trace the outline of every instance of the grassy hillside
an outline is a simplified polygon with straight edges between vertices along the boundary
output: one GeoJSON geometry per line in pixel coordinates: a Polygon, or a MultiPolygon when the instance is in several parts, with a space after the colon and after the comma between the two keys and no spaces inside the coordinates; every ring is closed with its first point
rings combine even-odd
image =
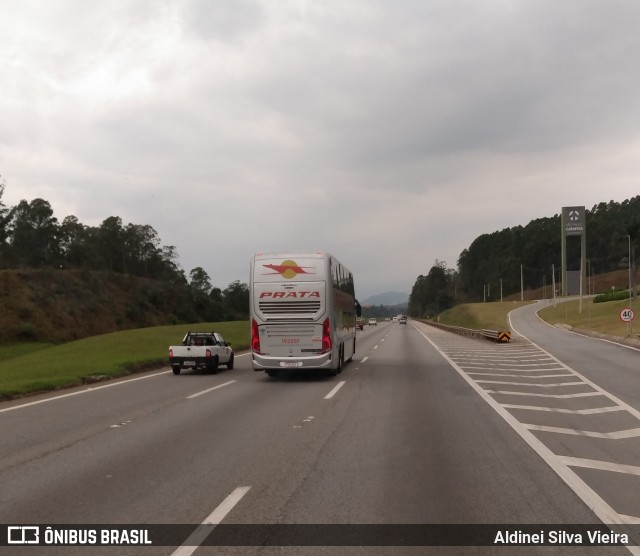
{"type": "Polygon", "coordinates": [[[455,306],[439,315],[438,320],[440,323],[467,328],[477,329],[508,330],[507,321],[507,314],[511,311],[517,308],[530,303],[531,302],[519,302],[511,301],[509,302],[473,303],[462,304],[455,306]]]}
{"type": "Polygon", "coordinates": [[[121,330],[185,322],[199,321],[187,288],[171,284],[123,274],[88,271],[41,269],[37,270],[0,270],[0,344],[36,341],[58,343],[121,330]]]}
{"type": "Polygon", "coordinates": [[[0,348],[0,398],[8,398],[23,394],[82,384],[95,375],[122,376],[139,369],[159,367],[168,363],[168,347],[181,341],[187,330],[214,331],[220,332],[233,347],[235,352],[249,348],[249,321],[219,323],[206,323],[145,328],[100,335],[59,345],[25,344],[0,348]]]}

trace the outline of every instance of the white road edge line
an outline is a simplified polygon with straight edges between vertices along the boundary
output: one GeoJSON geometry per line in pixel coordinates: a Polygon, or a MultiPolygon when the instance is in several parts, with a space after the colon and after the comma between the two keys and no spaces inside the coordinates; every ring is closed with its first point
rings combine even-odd
{"type": "Polygon", "coordinates": [[[202,395],[210,392],[224,387],[236,382],[236,380],[232,380],[227,382],[226,382],[211,388],[198,392],[189,396],[187,396],[187,399],[192,399],[202,395]]]}
{"type": "Polygon", "coordinates": [[[325,401],[327,399],[331,399],[342,387],[347,382],[345,381],[341,381],[324,397],[325,401]]]}
{"type": "Polygon", "coordinates": [[[167,370],[169,371],[163,371],[150,375],[128,379],[99,386],[91,387],[82,390],[60,395],[10,407],[2,409],[0,409],[0,413],[11,411],[60,399],[70,397],[120,385],[156,377],[173,371],[167,370]]]}
{"type": "Polygon", "coordinates": [[[202,523],[190,536],[183,545],[173,552],[171,556],[190,556],[196,550],[212,531],[238,503],[246,494],[250,490],[251,486],[242,486],[235,489],[202,523]]]}
{"type": "MultiPolygon", "coordinates": [[[[558,328],[551,324],[545,321],[540,317],[538,313],[547,307],[540,307],[535,313],[535,315],[541,322],[557,331],[565,332],[571,334],[597,340],[619,346],[625,348],[637,351],[640,351],[640,349],[636,347],[621,343],[605,338],[601,338],[582,333],[579,331],[563,329],[564,328],[558,328]]],[[[536,302],[540,304],[540,301],[536,302]]],[[[562,302],[568,302],[567,300],[562,302]]],[[[560,305],[557,302],[556,305],[560,305]]]]}
{"type": "MultiPolygon", "coordinates": [[[[470,377],[435,344],[430,338],[414,325],[414,327],[458,373],[511,427],[554,471],[583,501],[603,523],[624,525],[628,523],[624,516],[619,514],[570,468],[562,461],[561,457],[555,454],[532,433],[523,427],[521,423],[497,402],[493,399],[491,395],[481,387],[470,377]]],[[[640,547],[626,547],[633,555],[640,556],[640,547]]]]}

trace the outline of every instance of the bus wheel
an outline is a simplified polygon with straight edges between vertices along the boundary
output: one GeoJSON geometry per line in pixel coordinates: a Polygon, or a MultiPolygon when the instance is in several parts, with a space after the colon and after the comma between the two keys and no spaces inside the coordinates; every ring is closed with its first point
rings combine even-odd
{"type": "Polygon", "coordinates": [[[272,378],[274,378],[278,376],[279,371],[275,370],[266,370],[267,375],[272,378]]]}

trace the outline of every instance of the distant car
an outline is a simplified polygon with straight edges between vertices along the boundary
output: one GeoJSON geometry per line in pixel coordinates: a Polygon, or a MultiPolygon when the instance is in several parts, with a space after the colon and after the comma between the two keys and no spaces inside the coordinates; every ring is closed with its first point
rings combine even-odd
{"type": "Polygon", "coordinates": [[[364,320],[361,318],[357,318],[356,321],[356,329],[361,330],[365,329],[364,328],[364,320]]]}
{"type": "Polygon", "coordinates": [[[377,322],[376,318],[369,318],[368,324],[371,325],[376,325],[377,327],[377,322]]]}
{"type": "Polygon", "coordinates": [[[393,320],[394,323],[397,323],[398,321],[398,317],[396,316],[394,316],[392,320],[393,320]]]}
{"type": "Polygon", "coordinates": [[[399,316],[398,323],[401,324],[407,324],[407,317],[405,316],[401,316],[400,318],[399,316]]]}

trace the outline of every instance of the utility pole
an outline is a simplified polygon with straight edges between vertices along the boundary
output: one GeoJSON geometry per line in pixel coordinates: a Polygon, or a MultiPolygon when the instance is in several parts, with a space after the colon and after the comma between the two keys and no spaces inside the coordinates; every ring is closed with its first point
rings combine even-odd
{"type": "Polygon", "coordinates": [[[521,273],[521,301],[524,301],[523,286],[523,266],[521,263],[520,267],[521,273]]]}
{"type": "MultiPolygon", "coordinates": [[[[628,253],[629,253],[628,257],[629,261],[629,308],[631,308],[632,300],[632,276],[631,253],[631,234],[628,234],[628,243],[629,249],[628,253]]],[[[632,323],[630,319],[628,322],[628,337],[631,338],[632,336],[632,323]]]]}

